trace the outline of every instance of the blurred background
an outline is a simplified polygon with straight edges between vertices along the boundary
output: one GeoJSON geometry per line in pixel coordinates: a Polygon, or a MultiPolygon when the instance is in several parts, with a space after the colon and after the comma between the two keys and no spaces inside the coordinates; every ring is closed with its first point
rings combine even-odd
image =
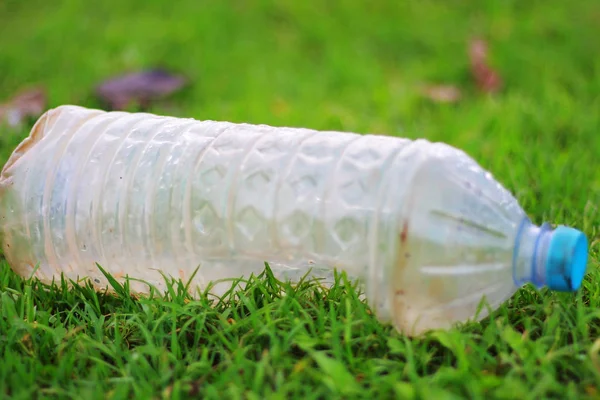
{"type": "Polygon", "coordinates": [[[600,104],[600,4],[597,0],[563,1],[362,1],[182,0],[176,2],[131,0],[96,2],[73,1],[0,0],[0,154],[2,163],[27,132],[38,115],[45,109],[67,103],[107,109],[145,110],[173,116],[385,134],[444,141],[467,151],[520,198],[525,207],[536,204],[532,212],[541,219],[551,215],[566,223],[586,212],[600,191],[600,182],[592,166],[599,148],[600,104]]]}

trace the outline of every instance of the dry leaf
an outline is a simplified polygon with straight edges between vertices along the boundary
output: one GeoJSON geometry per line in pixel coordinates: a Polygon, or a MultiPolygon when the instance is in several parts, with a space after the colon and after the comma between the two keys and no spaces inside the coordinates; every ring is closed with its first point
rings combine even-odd
{"type": "Polygon", "coordinates": [[[590,396],[593,397],[597,396],[598,392],[598,391],[596,387],[592,385],[587,385],[585,389],[586,393],[590,396]]]}
{"type": "Polygon", "coordinates": [[[488,45],[483,39],[475,39],[470,42],[469,49],[469,56],[472,74],[478,88],[485,93],[495,93],[502,87],[502,81],[500,75],[489,65],[488,58],[488,45]]]}
{"type": "Polygon", "coordinates": [[[3,104],[0,104],[0,123],[5,122],[9,125],[15,127],[21,124],[28,117],[38,118],[45,110],[47,101],[45,91],[41,88],[30,89],[24,90],[16,94],[14,97],[3,104]]]}
{"type": "Polygon", "coordinates": [[[454,103],[460,100],[461,96],[461,92],[459,88],[455,86],[449,85],[435,85],[431,86],[428,86],[423,89],[423,93],[426,97],[435,102],[440,103],[454,103]]]}
{"type": "Polygon", "coordinates": [[[158,69],[129,74],[109,79],[98,86],[96,91],[98,96],[104,101],[113,109],[124,109],[133,103],[143,106],[147,106],[149,102],[170,95],[183,87],[188,81],[182,76],[174,75],[162,70],[158,69]]]}

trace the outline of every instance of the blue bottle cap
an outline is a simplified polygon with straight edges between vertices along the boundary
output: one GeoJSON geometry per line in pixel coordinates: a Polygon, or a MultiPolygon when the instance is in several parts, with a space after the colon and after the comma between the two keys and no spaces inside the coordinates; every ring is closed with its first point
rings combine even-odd
{"type": "Polygon", "coordinates": [[[546,279],[547,285],[550,289],[560,291],[578,291],[586,271],[588,256],[588,242],[584,233],[578,230],[569,227],[559,226],[553,232],[549,243],[545,266],[546,270],[546,279]]]}

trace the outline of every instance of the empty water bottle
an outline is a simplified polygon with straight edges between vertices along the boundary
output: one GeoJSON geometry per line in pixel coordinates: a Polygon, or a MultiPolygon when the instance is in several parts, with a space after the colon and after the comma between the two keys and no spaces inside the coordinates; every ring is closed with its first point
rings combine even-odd
{"type": "MultiPolygon", "coordinates": [[[[96,262],[121,282],[127,276],[164,289],[164,275],[187,281],[199,266],[190,288],[204,288],[209,282],[226,278],[237,278],[261,271],[268,261],[279,278],[294,280],[311,270],[313,276],[328,276],[336,268],[363,283],[366,296],[381,321],[391,321],[399,330],[411,335],[488,315],[488,307],[475,314],[483,300],[494,310],[526,282],[560,291],[575,291],[580,287],[587,264],[587,238],[574,228],[533,225],[512,195],[465,153],[446,144],[382,136],[164,117],[143,113],[107,112],[63,105],[44,114],[7,162],[1,174],[0,207],[3,251],[12,268],[23,276],[34,275],[46,282],[64,275],[71,280],[90,279],[99,289],[108,285],[96,262]]],[[[148,287],[141,282],[132,282],[132,289],[143,293],[148,287]]]]}

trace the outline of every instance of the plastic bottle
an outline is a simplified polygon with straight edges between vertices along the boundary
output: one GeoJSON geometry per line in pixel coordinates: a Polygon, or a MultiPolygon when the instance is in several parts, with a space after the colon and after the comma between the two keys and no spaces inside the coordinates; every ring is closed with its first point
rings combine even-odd
{"type": "MultiPolygon", "coordinates": [[[[108,112],[63,105],[44,114],[9,159],[0,176],[1,223],[4,253],[12,268],[23,276],[30,276],[39,262],[35,275],[46,283],[63,275],[72,280],[88,278],[100,289],[108,285],[96,262],[121,282],[127,276],[164,288],[164,274],[185,281],[200,267],[190,288],[204,288],[210,281],[244,276],[261,271],[268,261],[279,278],[296,279],[312,268],[312,275],[327,276],[336,267],[364,284],[366,297],[380,320],[392,322],[401,331],[411,336],[489,314],[485,307],[476,315],[483,299],[493,310],[526,283],[561,291],[576,291],[580,286],[587,265],[587,240],[584,234],[569,227],[534,226],[513,196],[465,153],[446,144],[381,136],[163,117],[142,113],[108,112]]],[[[143,282],[132,282],[132,289],[141,293],[148,289],[143,282]]]]}

